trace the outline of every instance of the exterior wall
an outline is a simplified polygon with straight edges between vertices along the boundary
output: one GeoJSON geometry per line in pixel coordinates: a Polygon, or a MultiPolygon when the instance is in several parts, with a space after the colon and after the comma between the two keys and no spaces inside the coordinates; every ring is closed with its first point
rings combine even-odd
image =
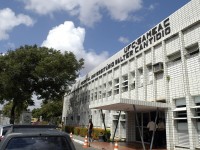
{"type": "MultiPolygon", "coordinates": [[[[93,106],[102,106],[111,101],[114,102],[119,99],[124,98],[141,101],[149,101],[169,103],[172,106],[165,111],[165,115],[167,142],[167,149],[191,149],[200,148],[200,62],[200,56],[199,52],[200,42],[200,0],[192,0],[187,4],[140,37],[114,55],[90,72],[76,83],[72,88],[71,93],[64,98],[63,113],[63,117],[65,124],[87,126],[89,118],[92,118],[95,127],[103,128],[101,113],[99,109],[89,109],[93,106]],[[142,43],[139,39],[144,40],[143,44],[147,41],[143,37],[157,29],[168,25],[170,23],[170,34],[167,29],[161,31],[162,37],[158,40],[154,39],[142,48],[134,43],[142,43]]],[[[116,136],[120,138],[126,138],[127,141],[133,141],[136,139],[135,134],[135,117],[133,111],[125,111],[119,119],[116,136]]],[[[118,112],[111,110],[102,110],[105,115],[105,121],[106,127],[111,129],[111,136],[113,135],[117,119],[118,112]]],[[[159,38],[158,33],[152,38],[159,38]]]]}

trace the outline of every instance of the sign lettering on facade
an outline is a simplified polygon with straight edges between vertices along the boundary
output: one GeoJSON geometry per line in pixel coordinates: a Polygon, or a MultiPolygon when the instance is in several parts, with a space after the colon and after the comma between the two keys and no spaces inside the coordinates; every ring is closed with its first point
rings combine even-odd
{"type": "Polygon", "coordinates": [[[169,18],[166,19],[160,23],[156,26],[147,32],[131,43],[123,49],[124,53],[123,55],[112,62],[108,64],[104,67],[95,73],[90,77],[86,78],[85,80],[81,82],[81,86],[82,85],[88,82],[89,80],[94,78],[108,70],[124,61],[125,60],[132,57],[132,56],[136,56],[133,54],[136,54],[141,51],[145,48],[149,47],[150,45],[166,36],[167,35],[171,33],[170,22],[169,18]]]}

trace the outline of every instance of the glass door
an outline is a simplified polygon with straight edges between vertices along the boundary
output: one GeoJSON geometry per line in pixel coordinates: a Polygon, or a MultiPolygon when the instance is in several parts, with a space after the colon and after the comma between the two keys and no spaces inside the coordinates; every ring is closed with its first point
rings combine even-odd
{"type": "Polygon", "coordinates": [[[144,142],[150,142],[149,139],[149,128],[148,130],[147,125],[150,120],[150,113],[148,112],[144,113],[142,113],[143,117],[143,136],[144,142]]]}
{"type": "Polygon", "coordinates": [[[144,112],[146,113],[137,113],[138,118],[138,122],[139,126],[136,124],[136,141],[141,141],[140,135],[139,133],[139,129],[140,127],[141,133],[143,137],[144,142],[149,142],[148,139],[149,139],[147,125],[150,119],[150,113],[148,112],[144,112]]]}
{"type": "MultiPolygon", "coordinates": [[[[151,120],[151,117],[154,121],[156,116],[156,111],[152,111],[150,112],[143,112],[137,113],[138,120],[139,124],[138,122],[139,125],[136,124],[136,141],[141,141],[140,135],[139,132],[139,127],[141,131],[141,133],[143,137],[144,142],[149,143],[151,142],[151,138],[149,134],[149,131],[147,127],[148,122],[151,120]]],[[[165,120],[165,116],[163,111],[160,111],[158,114],[157,122],[158,124],[158,119],[162,119],[163,121],[165,120]]],[[[164,132],[164,136],[163,134],[165,140],[164,144],[166,141],[166,135],[164,132]]]]}

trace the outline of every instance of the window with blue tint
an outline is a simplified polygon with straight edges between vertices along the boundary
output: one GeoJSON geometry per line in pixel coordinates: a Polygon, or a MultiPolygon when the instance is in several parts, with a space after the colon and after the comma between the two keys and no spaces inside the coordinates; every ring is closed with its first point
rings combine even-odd
{"type": "Polygon", "coordinates": [[[46,137],[42,136],[43,137],[20,137],[12,138],[8,143],[6,147],[6,150],[22,150],[20,149],[27,150],[61,150],[71,150],[70,144],[65,137],[57,136],[46,137]]]}

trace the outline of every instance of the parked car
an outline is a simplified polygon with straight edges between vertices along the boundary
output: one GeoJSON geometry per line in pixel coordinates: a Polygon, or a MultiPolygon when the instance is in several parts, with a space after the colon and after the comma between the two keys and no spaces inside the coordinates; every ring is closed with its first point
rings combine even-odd
{"type": "Polygon", "coordinates": [[[0,125],[0,141],[1,141],[7,132],[11,127],[13,125],[0,125]]]}
{"type": "Polygon", "coordinates": [[[57,130],[55,126],[47,125],[13,125],[9,131],[7,133],[0,144],[0,150],[49,150],[75,150],[75,147],[71,139],[67,133],[57,130]]]}

